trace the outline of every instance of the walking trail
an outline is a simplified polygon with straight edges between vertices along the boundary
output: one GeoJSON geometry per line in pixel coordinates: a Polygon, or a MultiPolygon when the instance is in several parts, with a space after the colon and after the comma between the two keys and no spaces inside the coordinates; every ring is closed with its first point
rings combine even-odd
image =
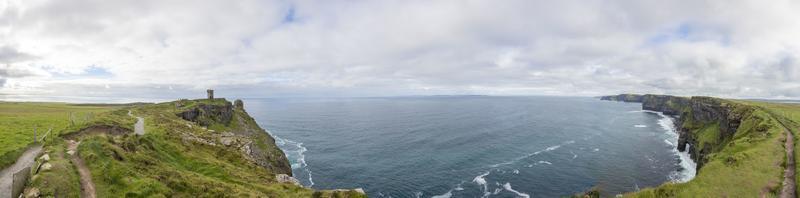
{"type": "Polygon", "coordinates": [[[28,149],[18,158],[14,164],[0,171],[0,198],[11,198],[11,187],[13,178],[13,174],[25,168],[32,166],[36,158],[42,150],[42,145],[37,145],[28,149]]]}
{"type": "Polygon", "coordinates": [[[796,167],[794,153],[794,144],[793,140],[794,140],[792,132],[788,128],[784,127],[784,131],[786,135],[785,147],[787,160],[786,166],[784,172],[784,179],[782,184],[783,188],[780,195],[780,198],[795,198],[796,196],[795,168],[796,167]]]}
{"type": "Polygon", "coordinates": [[[77,152],[77,148],[80,143],[73,140],[68,140],[67,143],[68,143],[67,148],[70,160],[77,169],[80,177],[81,191],[81,197],[88,198],[96,198],[94,183],[92,181],[91,173],[88,168],[85,164],[83,160],[78,156],[77,152]]]}
{"type": "Polygon", "coordinates": [[[144,120],[142,117],[138,117],[131,114],[133,113],[129,110],[128,114],[129,116],[137,118],[137,121],[134,126],[134,133],[138,135],[144,135],[145,131],[144,130],[144,120]]]}

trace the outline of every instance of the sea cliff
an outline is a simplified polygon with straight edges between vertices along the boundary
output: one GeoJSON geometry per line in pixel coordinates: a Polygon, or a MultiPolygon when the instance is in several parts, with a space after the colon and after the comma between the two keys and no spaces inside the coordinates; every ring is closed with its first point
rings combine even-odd
{"type": "Polygon", "coordinates": [[[725,197],[732,196],[755,197],[776,194],[780,187],[782,166],[785,162],[783,149],[781,145],[784,129],[777,121],[775,115],[768,113],[767,109],[751,104],[750,102],[699,96],[689,97],[647,94],[643,95],[629,94],[602,96],[602,100],[642,103],[642,109],[661,112],[674,118],[679,137],[677,148],[680,152],[688,150],[691,157],[697,164],[697,177],[686,183],[668,183],[658,187],[645,189],[639,192],[625,194],[632,197],[664,197],[697,196],[725,197]],[[731,192],[740,192],[740,194],[731,194],[731,192]],[[720,189],[731,189],[726,192],[720,189]]]}

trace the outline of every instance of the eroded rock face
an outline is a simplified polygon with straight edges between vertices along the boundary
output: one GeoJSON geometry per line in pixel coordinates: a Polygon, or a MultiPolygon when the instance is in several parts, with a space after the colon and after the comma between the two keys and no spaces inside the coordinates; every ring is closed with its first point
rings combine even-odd
{"type": "Polygon", "coordinates": [[[197,123],[202,126],[209,126],[214,123],[219,123],[225,125],[229,125],[232,119],[233,115],[233,107],[228,101],[223,105],[212,105],[203,103],[197,104],[197,106],[177,114],[177,116],[183,118],[184,120],[191,121],[197,123]]]}

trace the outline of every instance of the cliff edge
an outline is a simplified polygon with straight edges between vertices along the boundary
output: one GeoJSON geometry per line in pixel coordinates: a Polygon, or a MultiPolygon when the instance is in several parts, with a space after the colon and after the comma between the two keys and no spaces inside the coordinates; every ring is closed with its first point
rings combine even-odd
{"type": "Polygon", "coordinates": [[[647,94],[643,95],[629,94],[602,96],[602,100],[642,103],[642,109],[661,112],[674,118],[679,135],[678,151],[688,151],[691,157],[697,164],[697,176],[687,183],[669,182],[657,187],[644,189],[638,192],[625,194],[626,197],[684,197],[688,196],[723,197],[753,197],[776,196],[782,187],[780,182],[785,163],[785,149],[781,146],[785,139],[784,127],[778,122],[778,118],[767,109],[751,102],[699,96],[687,97],[647,94]]]}

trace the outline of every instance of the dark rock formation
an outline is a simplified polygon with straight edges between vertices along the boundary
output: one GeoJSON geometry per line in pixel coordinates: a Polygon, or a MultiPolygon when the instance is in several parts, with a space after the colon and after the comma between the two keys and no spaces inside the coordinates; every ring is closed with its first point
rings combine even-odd
{"type": "Polygon", "coordinates": [[[242,100],[238,99],[234,101],[234,106],[239,109],[243,109],[243,104],[242,100]]]}
{"type": "Polygon", "coordinates": [[[227,126],[229,125],[232,119],[233,114],[233,110],[232,106],[229,102],[225,102],[224,105],[214,104],[199,103],[194,107],[182,112],[181,112],[176,115],[186,120],[191,121],[207,127],[214,123],[218,123],[227,126]]]}

